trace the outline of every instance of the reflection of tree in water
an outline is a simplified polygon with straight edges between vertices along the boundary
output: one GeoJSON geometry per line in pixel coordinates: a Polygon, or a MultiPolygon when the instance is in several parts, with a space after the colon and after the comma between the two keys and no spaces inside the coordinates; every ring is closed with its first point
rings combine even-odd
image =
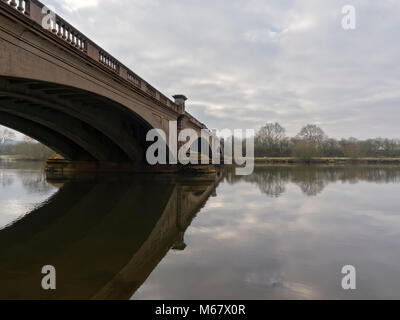
{"type": "Polygon", "coordinates": [[[20,180],[24,188],[30,193],[45,194],[54,188],[47,183],[44,170],[44,163],[40,162],[12,161],[8,161],[4,162],[0,161],[0,182],[3,187],[9,186],[15,182],[15,180],[20,180]]]}
{"type": "Polygon", "coordinates": [[[47,182],[46,180],[46,176],[44,171],[34,171],[26,172],[22,171],[17,171],[17,175],[18,175],[21,181],[23,186],[26,190],[29,193],[34,194],[32,193],[39,194],[48,194],[54,187],[47,182]]]}
{"type": "Polygon", "coordinates": [[[44,168],[46,163],[40,162],[12,161],[8,162],[0,162],[0,182],[3,186],[7,186],[11,185],[14,181],[16,179],[21,181],[23,186],[27,191],[29,193],[46,194],[53,189],[53,186],[47,183],[44,168]]]}
{"type": "Polygon", "coordinates": [[[274,197],[278,197],[286,191],[285,186],[288,180],[288,172],[283,170],[258,170],[255,174],[245,177],[245,181],[256,184],[259,188],[261,192],[267,195],[274,197]]]}
{"type": "Polygon", "coordinates": [[[259,188],[261,192],[270,196],[278,197],[285,192],[285,185],[290,182],[294,183],[300,187],[303,193],[309,196],[315,196],[321,193],[328,184],[338,182],[354,184],[364,181],[376,183],[400,183],[400,166],[375,166],[367,165],[365,166],[257,166],[251,176],[236,176],[234,169],[227,170],[226,179],[227,183],[234,184],[243,181],[256,184],[259,188]]]}
{"type": "Polygon", "coordinates": [[[14,183],[14,179],[10,175],[6,174],[3,170],[0,170],[0,179],[2,187],[7,187],[13,184],[14,183]]]}
{"type": "Polygon", "coordinates": [[[237,176],[235,173],[235,169],[231,168],[227,168],[225,171],[225,180],[231,185],[244,181],[255,184],[260,188],[261,192],[270,196],[274,197],[278,197],[286,191],[285,186],[289,179],[290,172],[290,167],[268,167],[268,170],[265,170],[265,167],[256,166],[253,174],[248,176],[237,176]]]}
{"type": "Polygon", "coordinates": [[[313,170],[309,168],[305,168],[302,170],[296,170],[292,172],[291,181],[300,187],[303,193],[309,196],[315,196],[321,193],[324,189],[327,182],[326,177],[323,171],[317,170],[313,170]]]}

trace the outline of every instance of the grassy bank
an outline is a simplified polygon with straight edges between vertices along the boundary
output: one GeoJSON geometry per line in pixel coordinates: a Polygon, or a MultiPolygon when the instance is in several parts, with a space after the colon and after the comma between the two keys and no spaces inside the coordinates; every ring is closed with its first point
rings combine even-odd
{"type": "Polygon", "coordinates": [[[348,158],[342,157],[334,158],[324,157],[312,158],[311,160],[307,160],[298,158],[290,157],[275,158],[271,157],[259,157],[255,159],[255,163],[258,164],[302,164],[306,163],[317,164],[396,164],[400,165],[400,158],[348,158]]]}

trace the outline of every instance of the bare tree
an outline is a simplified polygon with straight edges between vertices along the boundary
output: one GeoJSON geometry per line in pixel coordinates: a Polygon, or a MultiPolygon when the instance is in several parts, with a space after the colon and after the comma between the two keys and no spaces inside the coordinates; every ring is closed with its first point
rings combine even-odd
{"type": "Polygon", "coordinates": [[[3,144],[10,140],[14,139],[16,136],[15,132],[12,131],[8,129],[4,128],[0,128],[0,144],[3,144]]]}
{"type": "Polygon", "coordinates": [[[307,140],[303,139],[304,140],[298,140],[294,145],[292,148],[292,156],[303,160],[309,163],[312,159],[321,155],[319,149],[318,149],[316,144],[307,140]]]}
{"type": "Polygon", "coordinates": [[[257,133],[255,137],[256,143],[263,145],[266,150],[270,152],[281,151],[282,142],[286,139],[286,129],[282,127],[279,123],[268,123],[260,129],[257,133]]]}
{"type": "Polygon", "coordinates": [[[318,147],[321,147],[322,143],[326,140],[327,137],[325,133],[321,128],[316,125],[309,124],[304,127],[301,130],[297,136],[298,139],[304,140],[314,144],[318,147]]]}

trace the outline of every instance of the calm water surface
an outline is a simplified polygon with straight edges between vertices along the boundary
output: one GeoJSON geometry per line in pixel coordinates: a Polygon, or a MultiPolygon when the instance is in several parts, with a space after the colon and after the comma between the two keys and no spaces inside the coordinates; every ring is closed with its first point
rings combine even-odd
{"type": "Polygon", "coordinates": [[[71,299],[105,298],[111,299],[338,299],[400,298],[400,167],[351,166],[335,167],[266,166],[257,168],[252,176],[239,177],[228,171],[216,177],[139,176],[83,177],[78,180],[46,178],[41,163],[0,163],[0,298],[71,299]],[[50,292],[41,290],[41,267],[50,264],[57,268],[57,290],[50,292]],[[357,290],[348,292],[341,289],[341,267],[352,264],[357,270],[357,290]]]}

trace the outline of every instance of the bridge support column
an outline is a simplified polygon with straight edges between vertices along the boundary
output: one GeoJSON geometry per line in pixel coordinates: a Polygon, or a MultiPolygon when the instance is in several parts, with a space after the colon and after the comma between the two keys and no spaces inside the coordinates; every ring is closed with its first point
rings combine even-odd
{"type": "Polygon", "coordinates": [[[179,141],[179,135],[183,128],[183,124],[185,113],[185,102],[187,101],[187,97],[183,95],[176,95],[172,97],[175,99],[175,102],[178,106],[178,110],[179,116],[177,122],[177,140],[178,138],[177,145],[179,151],[182,146],[183,146],[184,142],[179,141]]]}
{"type": "MultiPolygon", "coordinates": [[[[186,142],[179,141],[179,135],[183,129],[188,126],[184,123],[189,120],[186,114],[185,106],[186,100],[187,102],[187,97],[181,94],[173,96],[178,107],[179,116],[177,122],[177,139],[178,139],[177,143],[178,153],[181,148],[186,142]]],[[[178,160],[178,166],[180,172],[195,173],[215,173],[215,169],[214,165],[210,164],[204,165],[200,163],[197,165],[183,165],[179,164],[179,158],[178,160]]]]}

